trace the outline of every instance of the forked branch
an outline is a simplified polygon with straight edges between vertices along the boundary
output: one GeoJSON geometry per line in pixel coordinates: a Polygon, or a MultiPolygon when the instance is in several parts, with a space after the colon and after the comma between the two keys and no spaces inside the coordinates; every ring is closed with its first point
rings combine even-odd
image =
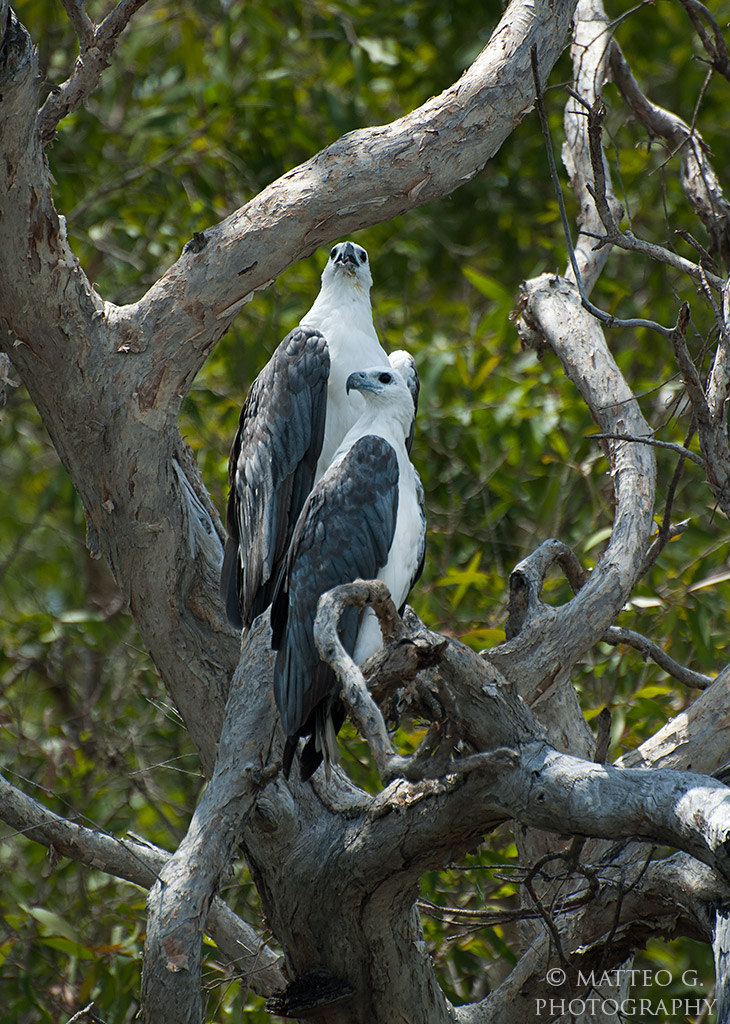
{"type": "Polygon", "coordinates": [[[74,70],[64,83],[50,92],[38,115],[38,129],[42,143],[46,145],[54,139],[59,122],[81,104],[99,84],[103,71],[108,67],[122,32],[134,14],[148,0],[121,0],[98,26],[94,26],[78,0],[65,0],[64,5],[79,37],[80,49],[74,70]]]}

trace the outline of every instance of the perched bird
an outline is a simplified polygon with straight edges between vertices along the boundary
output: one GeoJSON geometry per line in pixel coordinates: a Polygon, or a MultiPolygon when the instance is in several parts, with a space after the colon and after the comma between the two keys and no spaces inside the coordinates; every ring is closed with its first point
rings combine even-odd
{"type": "Polygon", "coordinates": [[[334,246],[322,274],[320,293],[298,327],[287,335],[251,386],[242,410],[229,461],[229,495],[226,518],[227,536],[219,590],[230,622],[237,628],[247,628],[271,602],[298,517],[309,492],[328,467],[336,450],[363,410],[360,395],[346,396],[345,384],[350,374],[365,367],[394,365],[405,377],[413,399],[406,434],[412,444],[418,393],[418,378],[411,355],[399,350],[389,358],[381,346],[373,323],[370,296],[372,278],[366,250],[347,240],[334,246]]]}
{"type": "MultiPolygon", "coordinates": [[[[320,659],[312,633],[319,597],[333,587],[359,579],[379,578],[386,583],[397,607],[401,608],[423,568],[426,528],[421,481],[410,461],[405,440],[413,415],[413,401],[405,380],[396,370],[376,367],[351,373],[345,381],[346,394],[354,390],[365,408],[334,454],[332,462],[307,499],[299,517],[271,609],[272,645],[277,652],[274,671],[274,692],[287,740],[282,764],[287,777],[300,737],[309,737],[300,756],[301,778],[308,779],[324,758],[326,766],[338,757],[336,734],[345,716],[334,671],[320,659]]],[[[351,607],[342,616],[340,634],[345,648],[359,665],[382,646],[382,636],[375,612],[351,607]]]]}

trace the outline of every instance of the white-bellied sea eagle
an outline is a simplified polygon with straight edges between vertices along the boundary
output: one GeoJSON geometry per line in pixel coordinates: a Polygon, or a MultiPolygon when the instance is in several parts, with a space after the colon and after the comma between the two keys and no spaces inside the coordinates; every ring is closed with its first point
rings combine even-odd
{"type": "MultiPolygon", "coordinates": [[[[337,759],[337,732],[345,716],[334,671],[321,660],[314,641],[313,626],[320,596],[337,585],[377,577],[387,584],[397,608],[401,608],[423,568],[426,530],[421,481],[409,458],[405,440],[413,418],[413,400],[404,378],[396,370],[377,367],[350,374],[342,390],[360,392],[364,409],[340,445],[328,469],[308,496],[296,525],[287,558],[271,607],[272,645],[277,651],[274,672],[274,692],[286,739],[283,768],[287,777],[300,737],[309,737],[300,754],[301,777],[306,780],[321,763],[337,759]]],[[[349,607],[342,616],[339,630],[345,648],[359,665],[382,646],[382,635],[375,612],[349,607]]]]}
{"type": "Polygon", "coordinates": [[[366,250],[347,240],[334,246],[324,269],[320,291],[310,310],[283,340],[252,385],[243,406],[229,461],[229,495],[226,518],[228,535],[219,585],[229,621],[238,628],[247,628],[269,605],[290,544],[294,527],[309,491],[329,466],[332,457],[364,407],[359,395],[346,396],[345,383],[352,372],[368,367],[392,365],[404,376],[412,397],[411,416],[407,427],[408,447],[412,443],[418,392],[418,378],[412,357],[404,351],[394,352],[389,359],[381,346],[373,324],[370,294],[372,279],[366,250]]]}

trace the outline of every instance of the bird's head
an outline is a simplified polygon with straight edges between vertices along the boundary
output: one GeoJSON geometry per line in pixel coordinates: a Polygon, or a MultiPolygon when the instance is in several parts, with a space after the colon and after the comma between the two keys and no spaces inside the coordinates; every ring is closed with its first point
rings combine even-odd
{"type": "Polygon", "coordinates": [[[367,252],[363,247],[350,241],[346,241],[337,244],[331,249],[329,257],[322,274],[322,281],[323,287],[331,283],[354,285],[368,293],[372,285],[372,279],[367,252]]]}
{"type": "Polygon", "coordinates": [[[368,406],[387,410],[394,420],[403,421],[403,426],[410,427],[414,414],[413,401],[405,380],[397,370],[387,367],[380,366],[373,368],[354,372],[349,375],[346,382],[346,390],[348,394],[353,390],[359,391],[368,406]]]}

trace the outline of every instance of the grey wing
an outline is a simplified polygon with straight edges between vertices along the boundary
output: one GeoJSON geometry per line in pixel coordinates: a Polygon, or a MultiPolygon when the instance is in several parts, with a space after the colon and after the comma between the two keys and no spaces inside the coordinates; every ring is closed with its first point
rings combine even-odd
{"type": "Polygon", "coordinates": [[[420,388],[420,382],[416,364],[412,355],[404,350],[396,350],[388,356],[391,366],[403,376],[412,398],[414,406],[414,414],[409,433],[406,439],[406,449],[410,455],[415,433],[415,420],[417,413],[420,388]]]}
{"type": "MultiPolygon", "coordinates": [[[[342,459],[328,470],[307,500],[296,527],[283,576],[272,605],[273,647],[278,650],[274,671],[274,692],[286,735],[293,740],[311,732],[312,712],[337,691],[334,673],[320,659],[312,633],[319,597],[331,588],[361,578],[374,578],[386,563],[395,531],[398,502],[398,460],[392,446],[380,436],[368,435],[359,439],[342,459]]],[[[343,643],[350,654],[355,647],[359,615],[353,607],[342,619],[343,643]]]]}
{"type": "MultiPolygon", "coordinates": [[[[425,497],[424,490],[420,476],[414,466],[414,471],[421,524],[418,553],[418,561],[416,569],[409,585],[409,592],[421,576],[424,568],[426,548],[427,527],[425,511],[425,497]]],[[[403,608],[399,609],[402,615],[403,608]]]]}
{"type": "Polygon", "coordinates": [[[297,327],[285,337],[249,390],[241,414],[229,461],[229,496],[226,520],[228,534],[221,573],[220,589],[230,623],[238,628],[247,625],[270,605],[277,580],[283,566],[296,521],[313,484],[316,466],[323,442],[330,361],[325,338],[315,329],[297,327]]]}

